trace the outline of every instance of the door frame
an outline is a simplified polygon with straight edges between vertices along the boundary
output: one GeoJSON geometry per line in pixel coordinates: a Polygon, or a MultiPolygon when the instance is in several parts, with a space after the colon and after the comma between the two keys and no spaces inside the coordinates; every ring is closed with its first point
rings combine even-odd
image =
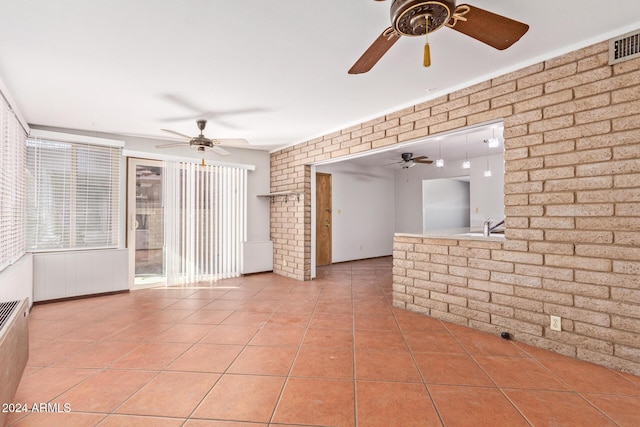
{"type": "Polygon", "coordinates": [[[135,283],[136,251],[136,235],[135,231],[137,227],[136,214],[136,166],[141,165],[159,167],[164,167],[164,162],[160,160],[156,160],[132,157],[127,157],[126,188],[126,231],[125,236],[129,259],[129,289],[141,289],[166,285],[166,279],[163,281],[155,281],[143,285],[135,283]]]}

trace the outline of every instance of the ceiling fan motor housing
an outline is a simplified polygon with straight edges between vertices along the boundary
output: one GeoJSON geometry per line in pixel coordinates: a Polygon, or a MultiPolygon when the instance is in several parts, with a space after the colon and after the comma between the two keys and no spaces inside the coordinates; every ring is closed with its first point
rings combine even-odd
{"type": "Polygon", "coordinates": [[[451,18],[455,10],[456,4],[455,0],[435,0],[431,1],[419,0],[394,0],[391,6],[391,19],[394,30],[399,34],[406,36],[422,36],[426,34],[428,24],[428,32],[431,33],[437,30],[446,24],[451,18]]]}
{"type": "Polygon", "coordinates": [[[202,151],[204,151],[200,148],[211,147],[214,145],[212,140],[201,135],[196,137],[195,137],[190,140],[190,146],[195,149],[202,151]]]}
{"type": "Polygon", "coordinates": [[[211,148],[214,144],[212,140],[204,137],[203,132],[206,126],[207,120],[197,120],[197,125],[200,131],[200,135],[194,137],[190,140],[190,144],[191,148],[199,151],[203,151],[207,148],[211,148]]]}

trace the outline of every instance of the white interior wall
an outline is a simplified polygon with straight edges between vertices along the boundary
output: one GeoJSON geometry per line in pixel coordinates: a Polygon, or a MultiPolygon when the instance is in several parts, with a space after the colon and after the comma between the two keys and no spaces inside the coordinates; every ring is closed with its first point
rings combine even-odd
{"type": "Polygon", "coordinates": [[[504,157],[502,154],[491,156],[488,157],[490,170],[492,171],[492,177],[485,177],[484,172],[487,166],[487,158],[476,159],[479,161],[473,162],[470,171],[470,226],[472,230],[481,230],[484,222],[488,219],[492,219],[493,224],[504,219],[504,157]]]}
{"type": "Polygon", "coordinates": [[[397,208],[395,219],[395,232],[400,233],[414,233],[419,234],[423,233],[423,200],[422,196],[423,180],[460,177],[468,175],[470,173],[461,168],[461,164],[453,164],[453,162],[446,162],[443,168],[436,168],[434,164],[428,165],[418,164],[413,167],[405,169],[400,169],[395,171],[395,204],[397,208]]]}
{"type": "Polygon", "coordinates": [[[471,228],[482,228],[482,224],[487,218],[502,219],[504,215],[504,163],[502,153],[494,156],[489,156],[489,163],[492,170],[492,177],[484,178],[484,172],[488,157],[470,158],[471,166],[470,170],[464,170],[461,162],[446,162],[443,168],[437,168],[433,165],[423,165],[419,164],[411,168],[395,170],[395,203],[397,207],[395,215],[395,232],[423,234],[423,213],[422,180],[470,176],[470,206],[471,228]]]}
{"type": "Polygon", "coordinates": [[[16,262],[0,272],[0,302],[21,300],[27,297],[32,305],[34,301],[33,278],[33,256],[30,254],[25,254],[16,262]]]}
{"type": "Polygon", "coordinates": [[[469,211],[470,213],[470,186],[468,180],[445,178],[437,179],[423,180],[423,190],[422,194],[423,202],[423,231],[449,229],[469,228],[470,222],[469,211]]]}
{"type": "Polygon", "coordinates": [[[332,177],[332,262],[337,262],[391,255],[393,250],[394,221],[395,209],[393,205],[394,180],[393,171],[378,168],[374,169],[339,163],[316,167],[317,172],[330,173],[332,177]]]}

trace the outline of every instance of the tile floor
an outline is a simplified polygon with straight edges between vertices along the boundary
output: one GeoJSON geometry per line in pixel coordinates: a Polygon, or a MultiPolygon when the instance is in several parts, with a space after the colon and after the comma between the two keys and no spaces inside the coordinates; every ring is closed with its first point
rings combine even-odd
{"type": "Polygon", "coordinates": [[[11,426],[211,426],[215,427],[302,426],[571,426],[640,425],[640,378],[568,358],[455,325],[391,308],[391,258],[343,263],[320,269],[317,281],[301,283],[268,273],[217,282],[213,287],[145,290],[122,294],[35,306],[30,319],[31,357],[14,401],[31,406],[35,403],[59,404],[60,412],[12,413],[8,420],[11,426]]]}

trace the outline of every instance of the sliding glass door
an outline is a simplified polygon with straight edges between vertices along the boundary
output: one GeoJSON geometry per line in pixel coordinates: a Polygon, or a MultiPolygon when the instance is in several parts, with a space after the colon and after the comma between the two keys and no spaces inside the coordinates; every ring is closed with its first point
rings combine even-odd
{"type": "Polygon", "coordinates": [[[246,239],[246,203],[247,169],[237,167],[208,165],[204,166],[192,163],[135,159],[128,160],[128,217],[127,238],[130,260],[130,280],[132,289],[157,286],[189,285],[239,276],[242,269],[242,244],[246,239]]]}
{"type": "Polygon", "coordinates": [[[164,263],[164,212],[163,193],[164,171],[163,162],[159,161],[130,158],[128,162],[128,201],[127,205],[128,213],[127,237],[130,260],[130,272],[131,288],[140,288],[163,285],[166,283],[164,263]]]}

